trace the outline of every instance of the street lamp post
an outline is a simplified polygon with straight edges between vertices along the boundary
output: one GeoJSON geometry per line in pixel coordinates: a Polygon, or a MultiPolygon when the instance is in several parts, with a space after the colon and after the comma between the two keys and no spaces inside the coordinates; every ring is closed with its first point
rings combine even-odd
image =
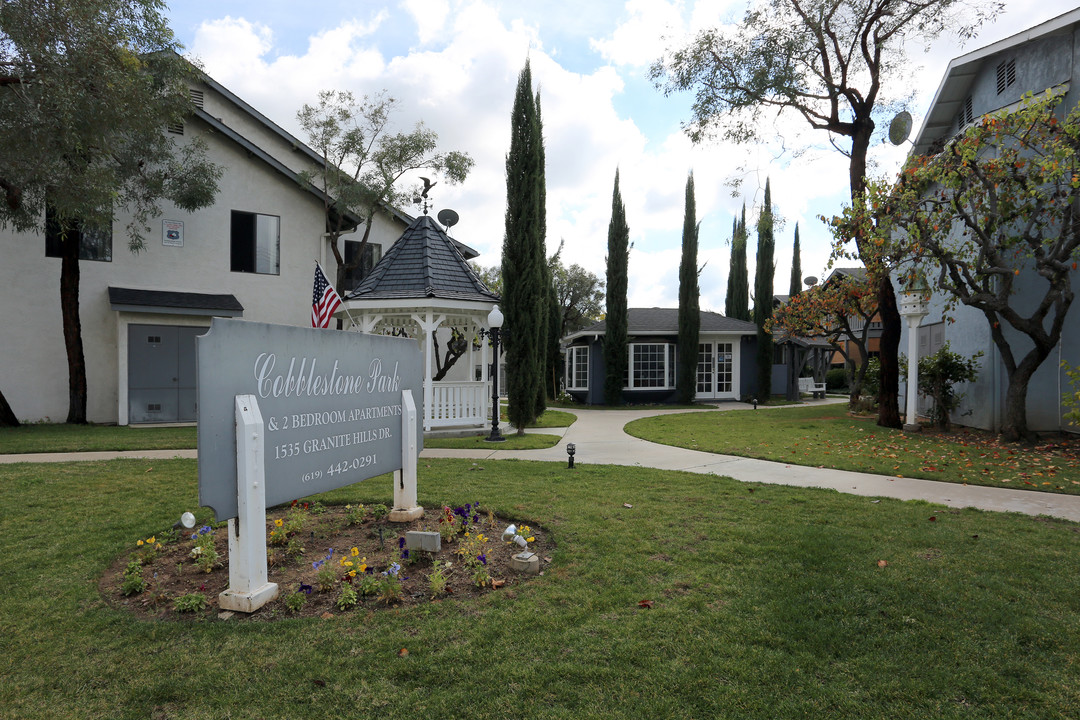
{"type": "MultiPolygon", "coordinates": [[[[499,344],[502,324],[505,318],[496,304],[489,314],[488,319],[489,330],[487,332],[491,338],[493,358],[492,365],[492,408],[491,412],[492,420],[491,434],[485,440],[491,442],[500,442],[505,441],[499,430],[500,407],[499,402],[499,344]]],[[[481,337],[485,332],[481,330],[481,337]]]]}
{"type": "Polygon", "coordinates": [[[917,271],[909,280],[900,296],[899,314],[907,320],[909,333],[908,342],[908,368],[906,416],[903,428],[905,432],[919,432],[922,427],[918,424],[916,414],[918,386],[918,351],[917,330],[922,320],[928,313],[929,288],[924,275],[917,271]]]}

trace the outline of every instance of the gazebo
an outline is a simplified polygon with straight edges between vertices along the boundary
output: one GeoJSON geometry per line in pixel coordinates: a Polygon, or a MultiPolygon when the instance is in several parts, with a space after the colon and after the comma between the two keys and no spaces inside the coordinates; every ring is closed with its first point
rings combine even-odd
{"type": "Polygon", "coordinates": [[[424,355],[424,385],[423,426],[425,431],[449,428],[484,427],[489,409],[488,344],[477,341],[480,328],[486,328],[488,314],[501,298],[489,290],[468,264],[455,242],[427,214],[416,218],[359,285],[344,298],[344,306],[336,315],[355,322],[354,329],[365,333],[403,335],[417,340],[424,355]],[[448,375],[454,379],[434,380],[438,338],[446,343],[455,342],[461,353],[448,375]],[[453,340],[452,329],[458,330],[460,334],[453,340]],[[479,372],[474,371],[479,360],[479,372]]]}

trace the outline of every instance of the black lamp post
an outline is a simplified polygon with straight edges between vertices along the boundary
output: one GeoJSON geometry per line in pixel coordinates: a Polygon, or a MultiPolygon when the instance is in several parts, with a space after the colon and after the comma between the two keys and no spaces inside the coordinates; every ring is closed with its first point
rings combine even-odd
{"type": "Polygon", "coordinates": [[[568,469],[572,469],[575,467],[574,462],[574,457],[576,453],[576,447],[574,443],[567,443],[566,449],[568,456],[568,469]]]}
{"type": "MultiPolygon", "coordinates": [[[[494,442],[500,442],[505,441],[499,430],[500,405],[499,400],[499,348],[500,332],[504,317],[496,304],[489,314],[488,319],[489,330],[487,331],[491,338],[493,355],[492,370],[492,425],[491,432],[485,441],[494,442]]],[[[481,335],[485,332],[481,329],[481,335]]]]}

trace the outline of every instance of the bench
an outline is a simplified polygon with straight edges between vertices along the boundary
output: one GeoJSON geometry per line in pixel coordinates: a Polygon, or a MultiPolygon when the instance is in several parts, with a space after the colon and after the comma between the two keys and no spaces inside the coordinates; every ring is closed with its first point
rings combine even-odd
{"type": "Polygon", "coordinates": [[[810,394],[816,399],[820,393],[821,398],[825,399],[826,387],[824,382],[817,382],[811,377],[800,377],[798,380],[800,393],[810,394]]]}

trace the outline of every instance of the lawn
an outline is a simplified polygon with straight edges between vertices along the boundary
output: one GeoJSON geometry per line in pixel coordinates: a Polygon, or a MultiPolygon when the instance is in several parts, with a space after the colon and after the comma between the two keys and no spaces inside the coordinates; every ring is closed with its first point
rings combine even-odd
{"type": "MultiPolygon", "coordinates": [[[[569,468],[556,463],[427,460],[420,462],[419,499],[427,507],[476,501],[541,528],[558,544],[545,575],[512,591],[494,590],[477,600],[456,599],[399,609],[339,613],[331,619],[285,619],[281,608],[265,608],[273,622],[218,620],[195,622],[141,621],[103,602],[96,585],[106,566],[135,549],[135,540],[159,532],[196,501],[196,462],[174,460],[0,465],[0,628],[5,650],[0,656],[0,716],[14,718],[253,718],[274,717],[667,718],[1069,718],[1080,705],[1080,601],[1072,570],[1080,561],[1077,523],[842,495],[829,491],[739,483],[715,476],[602,466],[569,468]]],[[[324,503],[388,502],[392,492],[385,476],[323,495],[324,503]]]]}
{"type": "Polygon", "coordinates": [[[13,428],[0,428],[0,454],[13,454],[59,452],[112,451],[159,449],[183,449],[196,447],[196,426],[149,427],[104,425],[79,425],[36,423],[13,428]]]}
{"type": "Polygon", "coordinates": [[[979,431],[960,428],[947,435],[934,431],[912,434],[877,426],[873,417],[848,416],[846,403],[820,406],[668,415],[641,419],[626,425],[625,432],[645,440],[697,450],[803,465],[988,486],[1080,494],[1080,436],[1032,446],[1001,443],[995,436],[979,431]]]}
{"type": "Polygon", "coordinates": [[[541,433],[530,433],[520,436],[514,431],[504,427],[502,431],[503,442],[490,442],[485,439],[490,436],[490,431],[464,437],[438,437],[424,438],[424,449],[457,449],[480,450],[493,452],[497,450],[521,450],[544,449],[552,447],[560,441],[560,436],[541,433]]]}

